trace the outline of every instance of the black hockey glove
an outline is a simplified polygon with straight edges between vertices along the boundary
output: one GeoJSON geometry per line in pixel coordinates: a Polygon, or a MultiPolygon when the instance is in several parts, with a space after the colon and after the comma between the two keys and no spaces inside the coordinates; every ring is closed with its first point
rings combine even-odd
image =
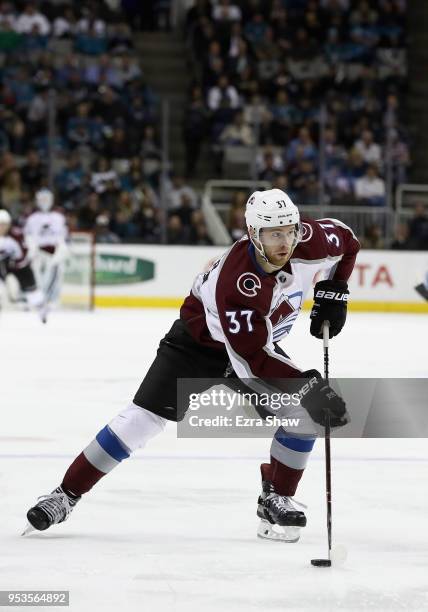
{"type": "Polygon", "coordinates": [[[347,311],[347,304],[349,293],[347,283],[344,281],[324,280],[317,283],[314,288],[314,302],[310,316],[311,320],[310,333],[317,338],[322,339],[323,335],[322,328],[324,321],[329,321],[329,337],[331,338],[339,334],[345,323],[347,311]]]}
{"type": "Polygon", "coordinates": [[[331,428],[340,427],[345,425],[350,421],[349,416],[346,410],[346,405],[344,401],[328,384],[317,370],[309,370],[301,374],[301,378],[307,378],[307,382],[300,388],[299,392],[301,405],[306,409],[313,421],[323,426],[325,425],[325,419],[327,412],[330,416],[330,424],[331,428]]]}

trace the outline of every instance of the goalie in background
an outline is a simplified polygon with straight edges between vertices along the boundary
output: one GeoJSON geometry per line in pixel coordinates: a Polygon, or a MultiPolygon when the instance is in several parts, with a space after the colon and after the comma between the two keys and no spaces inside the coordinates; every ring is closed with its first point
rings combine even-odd
{"type": "Polygon", "coordinates": [[[47,306],[51,306],[59,300],[62,282],[64,265],[69,253],[66,241],[68,232],[65,217],[60,211],[52,210],[54,203],[54,195],[49,189],[43,188],[36,193],[35,200],[37,208],[28,218],[24,227],[25,239],[30,253],[30,257],[38,285],[43,292],[47,306]]]}
{"type": "Polygon", "coordinates": [[[37,286],[26,247],[22,235],[18,229],[12,227],[12,220],[10,214],[5,210],[0,210],[0,307],[2,302],[2,294],[5,289],[10,302],[19,302],[19,292],[21,292],[26,304],[37,311],[44,324],[46,321],[47,315],[44,295],[37,286]]]}

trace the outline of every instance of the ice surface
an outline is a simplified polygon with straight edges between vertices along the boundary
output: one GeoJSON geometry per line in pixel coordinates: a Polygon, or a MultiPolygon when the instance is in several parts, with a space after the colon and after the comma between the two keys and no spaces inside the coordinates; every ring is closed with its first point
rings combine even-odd
{"type": "MultiPolygon", "coordinates": [[[[72,459],[129,400],[154,356],[158,340],[177,314],[173,311],[137,310],[88,313],[54,313],[45,327],[32,314],[7,312],[0,317],[1,426],[0,431],[0,589],[70,589],[70,609],[77,612],[144,611],[199,612],[361,610],[428,610],[428,538],[427,499],[428,463],[425,440],[333,440],[333,540],[348,547],[348,559],[343,568],[321,569],[310,566],[310,559],[326,554],[323,443],[318,442],[296,497],[308,505],[308,524],[298,545],[257,540],[255,504],[259,488],[259,462],[268,458],[269,440],[177,440],[174,426],[107,477],[80,503],[68,522],[45,533],[20,538],[26,511],[36,497],[55,488],[72,459]]],[[[331,374],[338,376],[427,376],[427,322],[425,316],[351,314],[344,332],[331,343],[331,374]]],[[[322,344],[311,337],[306,313],[298,321],[284,347],[298,365],[322,369],[322,344]]]]}

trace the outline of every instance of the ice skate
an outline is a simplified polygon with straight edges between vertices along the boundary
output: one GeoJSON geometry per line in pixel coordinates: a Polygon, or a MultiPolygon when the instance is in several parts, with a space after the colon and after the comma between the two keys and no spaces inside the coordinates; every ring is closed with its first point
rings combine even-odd
{"type": "Polygon", "coordinates": [[[45,324],[47,323],[49,311],[49,306],[46,300],[44,300],[43,303],[38,306],[37,311],[39,317],[42,323],[45,324]]]}
{"type": "Polygon", "coordinates": [[[72,497],[66,494],[61,486],[54,490],[51,494],[44,496],[38,497],[38,503],[27,512],[27,516],[28,524],[22,535],[25,535],[33,531],[44,531],[53,525],[66,521],[74,507],[80,499],[80,497],[72,497]]]}
{"type": "Polygon", "coordinates": [[[287,496],[282,496],[276,493],[271,482],[264,481],[262,494],[259,497],[258,502],[257,515],[261,518],[257,533],[258,537],[277,541],[290,542],[297,542],[300,537],[300,529],[306,525],[306,517],[303,511],[297,510],[296,505],[307,507],[287,496]]]}

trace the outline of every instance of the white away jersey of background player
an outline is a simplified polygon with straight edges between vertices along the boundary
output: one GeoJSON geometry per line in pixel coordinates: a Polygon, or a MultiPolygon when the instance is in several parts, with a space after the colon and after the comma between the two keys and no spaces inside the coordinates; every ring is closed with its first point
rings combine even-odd
{"type": "Polygon", "coordinates": [[[47,212],[37,211],[28,216],[24,229],[25,237],[31,237],[39,248],[54,248],[59,244],[65,241],[67,236],[67,230],[65,216],[61,213],[54,211],[47,212]]]}

